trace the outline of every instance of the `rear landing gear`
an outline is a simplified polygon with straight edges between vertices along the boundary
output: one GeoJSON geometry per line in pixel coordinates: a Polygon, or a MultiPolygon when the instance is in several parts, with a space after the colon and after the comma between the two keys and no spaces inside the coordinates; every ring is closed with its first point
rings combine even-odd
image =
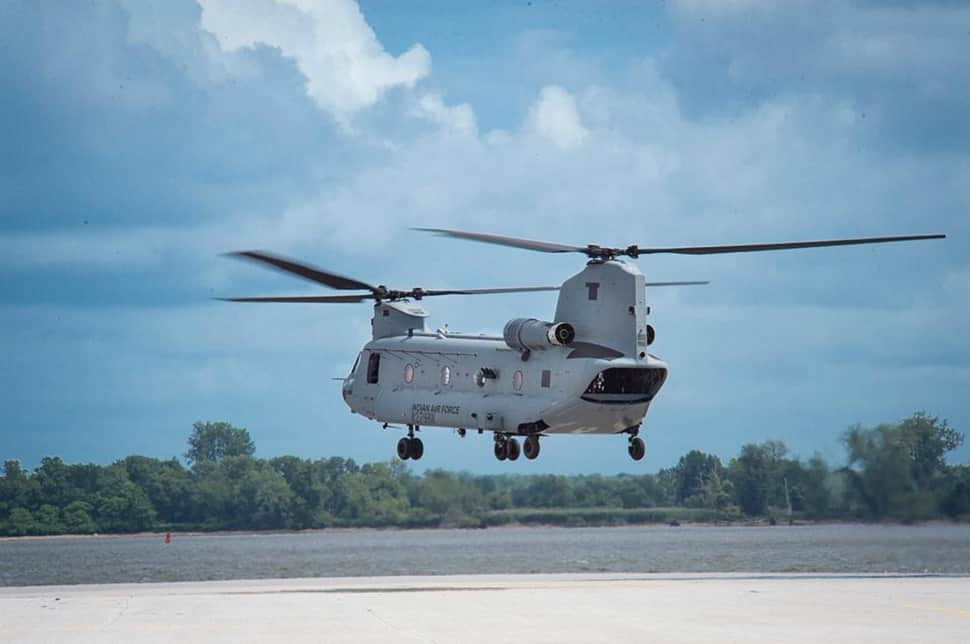
{"type": "Polygon", "coordinates": [[[408,425],[408,436],[400,439],[397,444],[397,455],[402,460],[418,460],[423,456],[424,450],[423,443],[420,438],[414,437],[415,426],[408,425]]]}
{"type": "Polygon", "coordinates": [[[506,460],[513,461],[517,460],[521,452],[520,446],[517,440],[512,437],[500,434],[496,434],[495,438],[494,451],[495,456],[498,460],[502,461],[506,460]]]}
{"type": "Polygon", "coordinates": [[[629,454],[633,460],[638,461],[644,457],[646,450],[645,442],[639,436],[634,436],[630,438],[628,449],[629,454]]]}
{"type": "Polygon", "coordinates": [[[539,438],[538,435],[530,435],[525,440],[523,446],[523,452],[526,458],[530,460],[533,460],[538,457],[540,450],[539,438]]]}
{"type": "Polygon", "coordinates": [[[518,441],[514,438],[510,438],[506,441],[507,457],[509,461],[513,461],[517,460],[520,454],[520,447],[518,441]]]}

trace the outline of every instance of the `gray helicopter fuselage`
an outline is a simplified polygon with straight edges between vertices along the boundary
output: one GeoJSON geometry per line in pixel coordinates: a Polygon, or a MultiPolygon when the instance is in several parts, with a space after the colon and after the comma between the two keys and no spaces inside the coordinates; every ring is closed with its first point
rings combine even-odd
{"type": "Polygon", "coordinates": [[[503,336],[476,336],[443,332],[429,333],[425,326],[426,310],[408,301],[380,302],[375,307],[372,340],[366,344],[343,385],[343,396],[352,411],[383,423],[474,429],[510,434],[618,433],[638,428],[667,376],[667,363],[647,352],[646,301],[643,275],[634,265],[615,260],[590,262],[585,269],[562,284],[554,322],[510,321],[503,336]],[[575,336],[560,344],[541,332],[561,324],[569,325],[575,336]],[[524,327],[534,334],[521,338],[513,332],[524,327]]]}

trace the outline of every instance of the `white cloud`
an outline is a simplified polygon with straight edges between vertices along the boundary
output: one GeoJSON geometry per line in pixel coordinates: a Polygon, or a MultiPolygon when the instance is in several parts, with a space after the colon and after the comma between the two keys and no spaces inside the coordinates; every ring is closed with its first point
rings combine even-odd
{"type": "Polygon", "coordinates": [[[474,112],[470,105],[464,103],[453,106],[446,105],[439,94],[432,93],[422,96],[418,102],[417,114],[422,117],[438,125],[448,131],[470,135],[477,135],[477,126],[474,112]]]}
{"type": "Polygon", "coordinates": [[[286,56],[293,58],[307,79],[307,93],[320,105],[333,113],[339,121],[345,123],[353,113],[378,102],[387,90],[397,87],[411,87],[430,73],[431,56],[421,44],[416,44],[397,57],[387,53],[353,0],[200,0],[203,7],[202,26],[215,35],[224,50],[231,51],[261,43],[278,49],[286,56]]]}
{"type": "Polygon", "coordinates": [[[575,97],[561,87],[554,85],[543,87],[536,103],[530,108],[530,122],[532,127],[537,133],[546,138],[561,148],[572,148],[582,143],[587,137],[589,133],[582,123],[577,109],[575,97]]]}
{"type": "MultiPolygon", "coordinates": [[[[926,363],[967,355],[966,339],[948,332],[966,325],[968,271],[958,243],[970,194],[966,159],[887,156],[866,146],[865,121],[851,92],[798,94],[771,89],[731,112],[698,117],[683,105],[683,94],[658,58],[638,62],[627,79],[556,77],[555,64],[542,79],[521,85],[542,89],[532,107],[509,116],[522,125],[479,135],[476,115],[468,104],[448,106],[439,93],[420,88],[406,95],[404,119],[362,120],[339,163],[320,156],[319,179],[299,193],[280,181],[280,208],[250,213],[233,211],[217,222],[172,230],[142,229],[88,235],[29,233],[0,237],[0,254],[12,264],[47,270],[75,265],[193,267],[183,280],[204,296],[302,292],[310,286],[284,278],[264,283],[262,272],[216,257],[221,250],[256,247],[287,253],[351,275],[396,286],[446,287],[556,283],[582,266],[580,260],[447,242],[405,231],[408,225],[440,225],[580,243],[628,244],[723,243],[848,234],[948,231],[952,239],[940,244],[722,257],[643,257],[638,266],[653,279],[713,279],[706,289],[651,291],[659,353],[671,361],[673,376],[650,418],[656,439],[673,441],[652,463],[661,466],[687,449],[714,415],[732,431],[722,449],[735,450],[741,427],[786,425],[787,437],[813,449],[821,441],[812,424],[891,419],[920,405],[952,415],[963,413],[938,373],[913,384],[913,370],[886,367],[891,360],[924,355],[926,363]],[[417,117],[435,125],[441,136],[429,136],[417,117]],[[927,305],[913,300],[923,290],[933,296],[927,305]],[[582,154],[558,154],[555,147],[581,149],[582,154]],[[790,407],[806,410],[791,422],[790,407]]],[[[186,383],[228,408],[245,408],[248,399],[297,400],[289,407],[297,420],[310,405],[326,405],[319,418],[345,418],[338,394],[317,395],[291,386],[289,380],[319,387],[321,379],[344,368],[367,333],[367,307],[227,307],[184,314],[135,316],[112,328],[112,341],[82,356],[96,367],[119,356],[118,379],[155,359],[156,346],[134,351],[143,336],[162,347],[183,346],[195,365],[174,364],[138,387],[175,401],[184,394],[171,383],[186,383]],[[291,373],[292,346],[304,365],[291,373]],[[288,381],[265,375],[291,372],[288,381]]],[[[386,53],[354,5],[344,2],[311,7],[292,1],[247,0],[230,5],[206,0],[206,25],[228,51],[263,41],[297,60],[320,104],[344,120],[392,87],[409,87],[429,72],[386,53]],[[340,27],[328,7],[343,8],[353,28],[340,27]]],[[[552,314],[549,296],[434,301],[435,318],[463,330],[494,330],[512,316],[552,314]]],[[[739,43],[738,69],[772,80],[774,72],[756,66],[785,63],[751,55],[739,43]]],[[[878,63],[881,46],[867,48],[866,66],[878,63]]],[[[591,454],[614,449],[593,439],[591,454]]],[[[568,467],[589,469],[592,462],[578,461],[568,467]]],[[[671,46],[691,50],[691,40],[671,46]]],[[[256,415],[267,426],[279,421],[256,415]]]]}
{"type": "Polygon", "coordinates": [[[846,92],[864,97],[881,88],[892,94],[892,103],[904,103],[921,98],[967,101],[970,70],[964,63],[970,53],[966,27],[970,18],[970,7],[956,3],[871,3],[836,0],[796,0],[776,3],[769,0],[676,0],[671,6],[674,27],[683,43],[669,60],[681,86],[696,82],[702,94],[727,81],[737,84],[737,91],[743,95],[761,83],[775,92],[787,87],[801,92],[824,91],[846,92]]]}

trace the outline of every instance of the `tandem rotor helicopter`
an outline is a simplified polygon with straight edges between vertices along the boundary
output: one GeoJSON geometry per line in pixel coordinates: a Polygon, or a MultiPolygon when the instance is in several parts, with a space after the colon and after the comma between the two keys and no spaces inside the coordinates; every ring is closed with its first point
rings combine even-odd
{"type": "Polygon", "coordinates": [[[540,438],[554,434],[627,434],[628,452],[635,461],[643,458],[647,447],[639,434],[646,412],[667,378],[668,364],[648,351],[656,333],[647,320],[646,287],[708,284],[694,281],[648,282],[634,264],[623,259],[663,253],[700,255],[841,246],[946,238],[935,234],[711,246],[637,247],[576,246],[458,230],[416,228],[444,236],[548,253],[577,253],[587,255],[586,267],[559,286],[461,289],[424,289],[396,290],[370,284],[261,251],[236,252],[229,255],[247,259],[340,291],[361,292],[313,296],[217,298],[232,302],[353,303],[373,300],[372,339],[363,347],[342,386],[342,396],[351,411],[388,426],[405,424],[408,433],[396,443],[399,458],[420,460],[425,448],[415,432],[424,427],[453,428],[463,437],[468,430],[494,433],[494,456],[500,460],[535,459],[540,453],[540,438]],[[501,336],[471,335],[426,329],[427,311],[418,304],[424,297],[552,291],[560,291],[553,322],[521,317],[507,322],[501,336]]]}

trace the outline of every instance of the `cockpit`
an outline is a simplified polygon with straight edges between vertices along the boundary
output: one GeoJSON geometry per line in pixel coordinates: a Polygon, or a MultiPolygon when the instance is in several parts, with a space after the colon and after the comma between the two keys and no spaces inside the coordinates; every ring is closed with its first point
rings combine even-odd
{"type": "Polygon", "coordinates": [[[600,372],[593,379],[581,397],[585,401],[608,404],[633,404],[651,401],[665,382],[667,375],[667,369],[654,367],[650,368],[634,367],[630,368],[610,368],[600,372]]]}

